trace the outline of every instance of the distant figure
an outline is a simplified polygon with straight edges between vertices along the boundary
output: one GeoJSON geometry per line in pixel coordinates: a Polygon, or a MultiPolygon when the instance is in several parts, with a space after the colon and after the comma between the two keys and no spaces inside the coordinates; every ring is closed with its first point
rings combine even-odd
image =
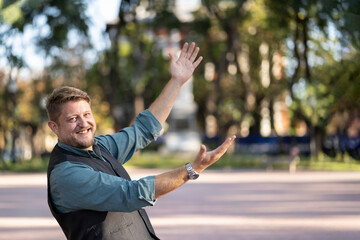
{"type": "Polygon", "coordinates": [[[144,208],[153,205],[158,198],[179,187],[190,179],[197,179],[200,173],[219,159],[226,151],[236,136],[229,138],[215,150],[206,153],[206,146],[201,145],[200,150],[194,161],[176,169],[154,176],[145,177],[133,182],[122,165],[129,160],[136,151],[145,147],[157,138],[164,123],[168,116],[183,85],[192,76],[193,72],[202,60],[202,57],[197,58],[199,48],[193,42],[190,46],[185,42],[178,60],[170,53],[171,64],[170,68],[171,78],[157,98],[149,108],[138,115],[132,126],[121,130],[115,134],[95,137],[96,125],[91,109],[90,98],[86,92],[72,87],[61,87],[54,90],[48,98],[46,106],[49,119],[48,125],[58,138],[58,142],[51,153],[48,171],[48,201],[51,211],[68,239],[98,239],[135,240],[158,239],[147,215],[144,208]]]}
{"type": "Polygon", "coordinates": [[[294,146],[294,148],[293,146],[290,150],[289,168],[289,170],[290,173],[295,173],[296,171],[296,167],[297,163],[301,162],[300,161],[300,159],[299,155],[300,151],[299,148],[294,146]]]}

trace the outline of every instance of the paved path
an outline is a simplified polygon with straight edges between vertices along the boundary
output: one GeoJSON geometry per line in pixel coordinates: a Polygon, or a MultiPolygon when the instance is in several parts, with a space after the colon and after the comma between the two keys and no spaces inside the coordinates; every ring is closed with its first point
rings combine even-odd
{"type": "MultiPolygon", "coordinates": [[[[206,171],[197,181],[191,182],[158,200],[155,206],[147,209],[156,231],[161,239],[170,240],[196,239],[217,240],[236,240],[240,239],[257,240],[283,240],[305,240],[309,239],[320,240],[360,240],[360,173],[299,172],[295,174],[279,172],[210,171],[206,171]]],[[[43,240],[64,239],[63,234],[50,214],[46,201],[46,179],[45,174],[0,174],[0,240],[43,240]]],[[[131,169],[129,172],[133,179],[162,172],[158,170],[139,170],[131,169]]]]}

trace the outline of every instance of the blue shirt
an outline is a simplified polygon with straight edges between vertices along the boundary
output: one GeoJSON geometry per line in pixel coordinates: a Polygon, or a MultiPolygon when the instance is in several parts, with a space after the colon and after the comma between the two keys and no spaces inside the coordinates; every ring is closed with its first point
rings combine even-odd
{"type": "MultiPolygon", "coordinates": [[[[100,172],[94,171],[90,166],[80,163],[66,161],[55,166],[50,175],[51,197],[56,209],[61,213],[66,213],[83,209],[99,211],[114,211],[129,212],[143,208],[154,204],[155,184],[155,177],[153,176],[142,178],[136,181],[129,181],[119,177],[100,172]]],[[[143,113],[139,114],[131,127],[125,128],[115,134],[95,137],[95,143],[93,150],[84,150],[67,145],[59,141],[58,146],[64,149],[72,152],[80,156],[86,156],[101,161],[106,161],[99,151],[99,145],[107,149],[119,162],[123,164],[129,160],[136,151],[145,147],[159,136],[162,126],[149,110],[145,110],[143,113]]]]}

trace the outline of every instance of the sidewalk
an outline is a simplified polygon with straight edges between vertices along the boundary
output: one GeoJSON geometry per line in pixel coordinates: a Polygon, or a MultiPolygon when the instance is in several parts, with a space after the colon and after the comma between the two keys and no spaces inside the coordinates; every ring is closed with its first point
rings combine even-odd
{"type": "MultiPolygon", "coordinates": [[[[359,239],[360,233],[360,173],[300,172],[293,174],[282,172],[209,171],[208,171],[203,173],[198,180],[190,182],[173,192],[158,200],[154,206],[147,209],[151,220],[157,233],[161,239],[170,240],[194,239],[221,240],[243,239],[256,240],[281,239],[352,240],[359,239]]],[[[0,240],[25,240],[30,239],[43,240],[64,239],[62,232],[48,210],[46,199],[46,174],[1,174],[0,179],[0,240]]],[[[142,170],[130,169],[129,172],[133,179],[162,172],[164,170],[142,170]]]]}

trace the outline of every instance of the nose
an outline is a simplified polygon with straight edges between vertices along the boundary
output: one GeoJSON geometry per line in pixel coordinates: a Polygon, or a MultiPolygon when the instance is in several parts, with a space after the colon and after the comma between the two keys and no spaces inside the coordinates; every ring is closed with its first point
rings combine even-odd
{"type": "Polygon", "coordinates": [[[82,128],[87,127],[89,125],[87,121],[87,119],[82,116],[81,115],[78,119],[78,126],[82,128]]]}

